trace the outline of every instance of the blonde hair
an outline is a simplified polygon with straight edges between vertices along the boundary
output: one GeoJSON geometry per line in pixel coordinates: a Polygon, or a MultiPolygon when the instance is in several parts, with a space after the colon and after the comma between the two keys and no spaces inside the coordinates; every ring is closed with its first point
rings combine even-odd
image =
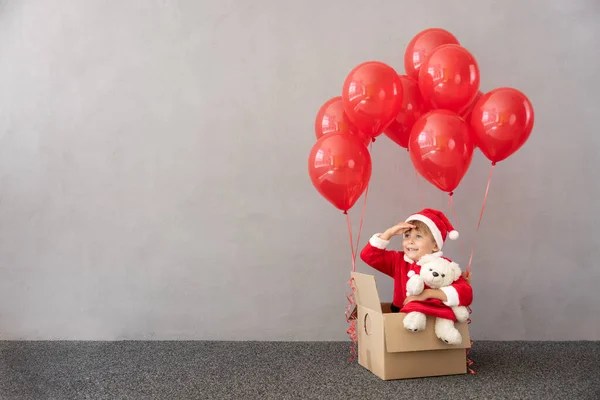
{"type": "Polygon", "coordinates": [[[436,241],[431,231],[427,225],[424,222],[416,220],[411,220],[406,222],[416,227],[412,229],[422,234],[422,235],[431,239],[434,245],[434,249],[438,249],[438,246],[436,241]]]}

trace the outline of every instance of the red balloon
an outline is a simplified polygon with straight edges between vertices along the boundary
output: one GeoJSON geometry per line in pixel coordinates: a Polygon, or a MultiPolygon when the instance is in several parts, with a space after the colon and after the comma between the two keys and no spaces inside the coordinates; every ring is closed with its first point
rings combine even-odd
{"type": "Polygon", "coordinates": [[[411,132],[409,143],[409,152],[413,163],[418,172],[431,183],[443,191],[452,192],[459,184],[466,173],[471,163],[473,152],[473,145],[469,125],[456,113],[446,110],[433,110],[421,117],[415,124],[411,132]]]}
{"type": "Polygon", "coordinates": [[[400,75],[403,91],[403,97],[402,108],[398,115],[386,129],[383,133],[403,148],[407,148],[410,134],[412,128],[417,119],[428,110],[422,99],[419,89],[418,84],[416,80],[405,75],[400,75]]]}
{"type": "Polygon", "coordinates": [[[471,103],[479,91],[480,79],[479,67],[473,55],[462,46],[448,43],[435,49],[420,70],[418,82],[423,98],[431,104],[434,108],[445,109],[459,113],[471,103]]]}
{"type": "Polygon", "coordinates": [[[404,56],[404,63],[406,74],[414,79],[418,79],[420,69],[422,64],[425,63],[429,55],[439,46],[447,44],[454,44],[459,45],[459,42],[456,37],[446,30],[439,28],[432,28],[421,31],[408,43],[404,56]]]}
{"type": "Polygon", "coordinates": [[[472,102],[459,113],[464,120],[468,123],[469,123],[471,114],[474,107],[478,100],[483,96],[483,92],[479,91],[475,97],[472,102]]]}
{"type": "Polygon", "coordinates": [[[323,136],[314,144],[308,159],[308,169],[311,182],[320,194],[337,208],[345,212],[353,206],[365,190],[370,180],[372,168],[371,158],[368,149],[356,136],[343,133],[333,133],[323,136]]]}
{"type": "Polygon", "coordinates": [[[521,92],[515,89],[503,87],[495,89],[482,96],[474,106],[470,121],[474,141],[486,157],[494,163],[504,160],[521,148],[528,139],[532,131],[534,123],[534,109],[529,99],[521,92]]]}
{"type": "Polygon", "coordinates": [[[399,76],[394,69],[383,63],[375,61],[370,61],[359,65],[350,72],[343,85],[342,95],[345,111],[352,122],[363,132],[372,137],[380,135],[383,131],[393,120],[400,111],[403,97],[402,86],[399,76]]]}
{"type": "Polygon", "coordinates": [[[319,110],[315,122],[315,132],[317,139],[326,134],[332,133],[341,132],[357,135],[367,147],[373,139],[359,130],[350,120],[344,110],[342,98],[341,96],[330,98],[319,110]]]}

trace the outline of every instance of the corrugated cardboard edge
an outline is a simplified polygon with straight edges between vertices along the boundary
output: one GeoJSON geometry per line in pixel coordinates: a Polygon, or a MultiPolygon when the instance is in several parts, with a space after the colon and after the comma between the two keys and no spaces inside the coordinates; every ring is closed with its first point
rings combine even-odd
{"type": "Polygon", "coordinates": [[[382,312],[381,304],[376,285],[375,278],[373,275],[364,274],[356,272],[352,272],[351,276],[354,278],[354,284],[356,288],[356,299],[357,305],[370,309],[374,311],[382,312]]]}

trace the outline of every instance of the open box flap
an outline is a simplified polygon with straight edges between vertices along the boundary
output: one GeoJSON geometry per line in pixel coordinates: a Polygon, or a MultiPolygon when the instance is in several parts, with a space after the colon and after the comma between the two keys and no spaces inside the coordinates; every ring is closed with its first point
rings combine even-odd
{"type": "Polygon", "coordinates": [[[376,285],[375,278],[373,275],[364,274],[356,272],[352,272],[352,276],[354,279],[354,285],[356,288],[356,301],[359,306],[362,306],[375,311],[381,312],[381,305],[376,285]]]}
{"type": "Polygon", "coordinates": [[[425,330],[420,332],[410,332],[405,329],[403,325],[403,320],[406,313],[399,313],[395,314],[384,314],[384,326],[386,346],[387,352],[406,352],[432,350],[438,350],[464,348],[471,348],[469,331],[467,323],[455,323],[456,328],[459,330],[462,336],[462,343],[459,345],[450,345],[443,342],[435,335],[435,318],[428,316],[425,330]]]}

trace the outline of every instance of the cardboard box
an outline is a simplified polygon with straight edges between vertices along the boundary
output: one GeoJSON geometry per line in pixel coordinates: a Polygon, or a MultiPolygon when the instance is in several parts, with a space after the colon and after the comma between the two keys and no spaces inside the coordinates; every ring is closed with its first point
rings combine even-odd
{"type": "Polygon", "coordinates": [[[435,318],[427,316],[427,328],[420,332],[408,332],[403,325],[404,313],[392,313],[390,309],[391,303],[380,302],[374,276],[360,273],[352,272],[356,289],[357,316],[358,363],[384,380],[463,374],[467,373],[467,358],[466,349],[470,348],[471,343],[467,322],[454,324],[461,333],[463,339],[461,345],[449,345],[444,343],[436,337],[434,330],[435,318]]]}

